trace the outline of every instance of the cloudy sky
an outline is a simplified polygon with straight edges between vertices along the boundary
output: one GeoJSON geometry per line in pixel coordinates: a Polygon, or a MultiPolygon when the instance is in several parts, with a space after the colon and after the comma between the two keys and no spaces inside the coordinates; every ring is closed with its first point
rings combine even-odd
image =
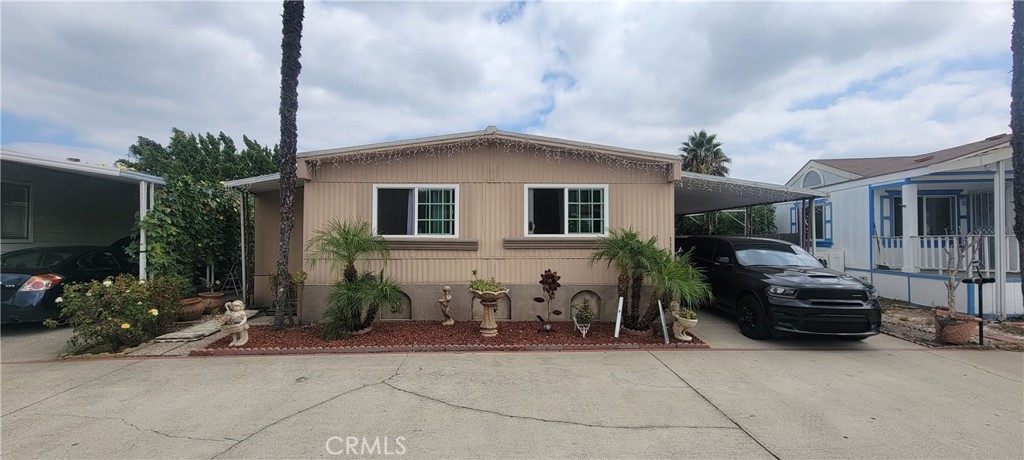
{"type": "MultiPolygon", "coordinates": [[[[717,133],[733,163],[731,177],[781,183],[812,158],[918,154],[1009,132],[1011,3],[1007,1],[980,3],[754,3],[352,2],[307,4],[299,92],[299,151],[477,130],[492,124],[507,130],[669,153],[697,129],[717,133]]],[[[61,158],[74,155],[95,163],[122,158],[139,135],[165,144],[173,126],[189,132],[226,132],[240,143],[243,133],[265,144],[277,143],[281,17],[280,2],[1,2],[0,9],[1,142],[7,148],[61,158]]]]}

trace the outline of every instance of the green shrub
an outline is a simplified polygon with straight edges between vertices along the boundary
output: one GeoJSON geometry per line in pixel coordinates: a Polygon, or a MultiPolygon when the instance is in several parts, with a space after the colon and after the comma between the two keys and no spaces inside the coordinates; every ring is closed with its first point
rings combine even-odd
{"type": "Polygon", "coordinates": [[[111,352],[138,345],[163,333],[176,318],[180,297],[188,288],[188,281],[180,277],[162,277],[141,281],[130,275],[122,275],[112,279],[82,283],[73,283],[64,287],[63,295],[58,300],[62,307],[61,316],[73,327],[73,335],[67,344],[72,352],[111,352]]]}
{"type": "Polygon", "coordinates": [[[596,315],[595,311],[592,308],[591,303],[589,298],[584,297],[579,304],[575,303],[571,304],[571,310],[574,311],[574,316],[577,322],[581,324],[587,324],[591,322],[596,315]]]}

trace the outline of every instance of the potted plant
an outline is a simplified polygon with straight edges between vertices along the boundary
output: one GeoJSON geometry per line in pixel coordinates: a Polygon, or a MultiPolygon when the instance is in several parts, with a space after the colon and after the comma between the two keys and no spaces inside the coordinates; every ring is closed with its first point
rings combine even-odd
{"type": "Polygon", "coordinates": [[[580,303],[575,303],[571,304],[570,308],[573,312],[572,316],[574,324],[577,330],[579,330],[585,339],[587,333],[596,314],[591,305],[589,298],[584,297],[580,303]]]}
{"type": "Polygon", "coordinates": [[[970,275],[970,268],[976,266],[977,262],[971,264],[968,260],[969,254],[974,254],[982,239],[975,233],[969,233],[950,237],[949,245],[944,250],[947,260],[946,268],[941,272],[946,276],[945,285],[947,292],[947,304],[945,308],[933,308],[936,339],[949,344],[960,345],[967,344],[978,329],[979,318],[959,313],[956,308],[956,291],[961,283],[965,271],[970,275]]]}
{"type": "Polygon", "coordinates": [[[673,337],[681,341],[686,342],[692,341],[693,337],[687,334],[686,331],[696,326],[698,322],[696,312],[693,308],[681,308],[678,302],[672,301],[669,307],[670,314],[673,319],[672,323],[673,337]]]}
{"type": "Polygon", "coordinates": [[[478,273],[476,269],[472,270],[473,280],[470,281],[470,292],[474,298],[479,299],[483,307],[483,318],[479,330],[484,337],[492,337],[497,335],[497,324],[495,320],[495,315],[497,308],[497,302],[502,298],[507,298],[509,290],[493,277],[485,280],[477,277],[478,273]]]}
{"type": "Polygon", "coordinates": [[[221,308],[221,299],[224,297],[224,293],[219,291],[215,291],[216,286],[220,284],[220,280],[207,279],[205,283],[208,290],[205,292],[200,292],[198,295],[205,305],[204,314],[211,315],[217,313],[221,308]]]}

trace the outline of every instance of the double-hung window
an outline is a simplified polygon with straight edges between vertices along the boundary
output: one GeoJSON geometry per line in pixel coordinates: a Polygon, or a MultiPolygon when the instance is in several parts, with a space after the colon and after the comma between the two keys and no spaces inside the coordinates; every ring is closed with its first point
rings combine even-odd
{"type": "Polygon", "coordinates": [[[31,241],[31,189],[30,185],[11,182],[4,182],[0,191],[0,200],[2,200],[2,211],[0,211],[0,227],[1,239],[8,242],[31,241]]]}
{"type": "Polygon", "coordinates": [[[554,185],[539,184],[525,186],[525,208],[526,235],[594,236],[604,235],[608,226],[607,185],[554,185]]]}
{"type": "Polygon", "coordinates": [[[458,236],[459,185],[374,185],[374,229],[378,234],[388,235],[454,237],[458,236]]]}

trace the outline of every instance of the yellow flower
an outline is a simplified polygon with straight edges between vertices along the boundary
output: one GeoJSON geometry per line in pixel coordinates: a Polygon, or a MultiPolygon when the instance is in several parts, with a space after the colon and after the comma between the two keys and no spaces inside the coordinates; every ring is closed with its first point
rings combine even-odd
{"type": "Polygon", "coordinates": [[[222,284],[221,283],[219,280],[215,280],[215,284],[218,285],[222,284]]]}
{"type": "Polygon", "coordinates": [[[158,316],[159,312],[157,309],[152,309],[148,312],[153,316],[158,316]]]}
{"type": "Polygon", "coordinates": [[[120,327],[122,328],[120,329],[128,329],[132,326],[128,323],[122,323],[120,327]]]}
{"type": "Polygon", "coordinates": [[[61,297],[59,297],[55,299],[55,303],[61,303],[63,302],[63,298],[61,297]]]}
{"type": "Polygon", "coordinates": [[[107,279],[105,280],[104,280],[102,284],[107,287],[111,286],[113,283],[111,280],[107,279]]]}
{"type": "Polygon", "coordinates": [[[201,247],[203,246],[202,243],[197,243],[197,247],[201,247]]]}

